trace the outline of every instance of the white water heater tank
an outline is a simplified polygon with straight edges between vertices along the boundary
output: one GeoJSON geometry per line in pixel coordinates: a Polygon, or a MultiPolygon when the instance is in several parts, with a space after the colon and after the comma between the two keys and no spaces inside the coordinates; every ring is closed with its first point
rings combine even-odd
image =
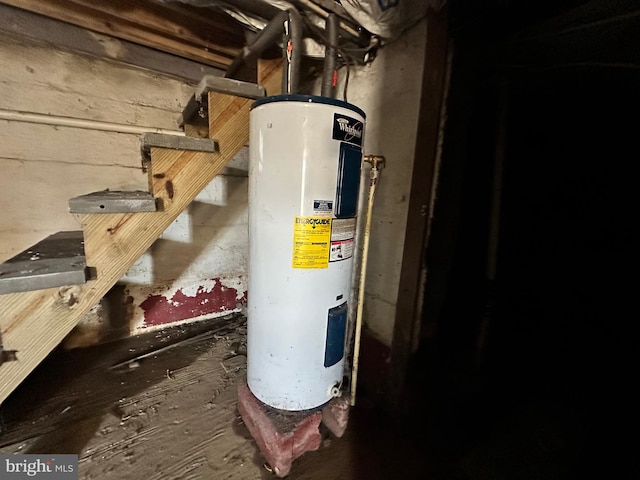
{"type": "Polygon", "coordinates": [[[247,378],[249,388],[258,399],[270,406],[283,410],[298,411],[316,408],[331,400],[342,383],[347,321],[347,304],[351,287],[365,116],[364,112],[354,105],[331,98],[301,95],[281,95],[260,99],[253,104],[250,117],[249,216],[249,247],[247,327],[248,331],[247,378]]]}

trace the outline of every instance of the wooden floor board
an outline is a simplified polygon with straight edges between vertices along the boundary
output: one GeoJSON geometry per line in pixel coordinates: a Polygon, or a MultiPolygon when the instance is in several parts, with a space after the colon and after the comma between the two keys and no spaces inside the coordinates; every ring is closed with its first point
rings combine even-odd
{"type": "MultiPolygon", "coordinates": [[[[79,457],[79,478],[164,480],[169,479],[276,479],[264,466],[265,460],[237,412],[237,385],[246,378],[246,321],[242,315],[209,320],[142,335],[109,344],[73,350],[56,349],[2,405],[3,432],[0,436],[0,453],[77,453],[79,457]]],[[[324,441],[318,451],[306,453],[294,462],[289,479],[324,480],[414,478],[419,457],[406,441],[386,431],[386,424],[359,406],[364,417],[354,416],[343,438],[336,438],[323,429],[324,441]],[[387,455],[382,452],[391,446],[390,440],[395,446],[387,455]],[[407,475],[392,476],[403,469],[407,475]]]]}

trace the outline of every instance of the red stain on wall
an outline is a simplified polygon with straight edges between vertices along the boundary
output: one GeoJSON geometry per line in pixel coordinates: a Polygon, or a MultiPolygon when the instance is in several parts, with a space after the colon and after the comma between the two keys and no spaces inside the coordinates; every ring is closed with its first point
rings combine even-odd
{"type": "Polygon", "coordinates": [[[185,295],[182,289],[176,291],[170,299],[162,295],[149,295],[140,306],[144,312],[144,322],[145,326],[161,325],[187,319],[224,312],[236,309],[239,303],[246,304],[247,292],[243,292],[242,297],[238,299],[238,293],[236,289],[224,286],[217,277],[214,286],[209,292],[205,286],[199,287],[194,297],[185,295]]]}

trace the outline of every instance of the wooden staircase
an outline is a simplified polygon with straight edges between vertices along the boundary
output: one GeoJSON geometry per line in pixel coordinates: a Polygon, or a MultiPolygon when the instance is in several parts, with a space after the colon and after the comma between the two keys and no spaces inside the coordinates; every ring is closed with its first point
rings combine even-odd
{"type": "MultiPolygon", "coordinates": [[[[69,254],[75,259],[73,276],[58,276],[58,280],[47,278],[45,282],[37,269],[28,270],[21,267],[32,258],[38,262],[42,245],[33,247],[3,265],[5,270],[0,270],[0,379],[0,404],[71,331],[82,318],[116,283],[200,192],[211,181],[249,140],[249,111],[254,98],[266,95],[263,87],[233,80],[217,78],[212,82],[204,78],[190,102],[192,112],[184,112],[179,121],[188,137],[148,134],[141,139],[142,163],[148,174],[149,192],[96,192],[70,200],[70,211],[81,215],[84,252],[69,254]],[[12,260],[32,281],[19,283],[12,293],[2,293],[12,289],[8,275],[17,273],[11,267],[12,260]],[[3,274],[7,283],[2,291],[3,274]],[[193,110],[194,101],[198,108],[193,110]]],[[[66,236],[78,241],[78,232],[64,232],[66,236]]],[[[54,256],[59,249],[53,246],[54,256]]]]}

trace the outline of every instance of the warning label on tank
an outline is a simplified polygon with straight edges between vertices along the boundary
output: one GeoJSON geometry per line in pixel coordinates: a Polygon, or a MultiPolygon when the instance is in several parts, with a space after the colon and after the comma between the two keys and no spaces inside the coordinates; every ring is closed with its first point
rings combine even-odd
{"type": "Polygon", "coordinates": [[[355,238],[356,222],[356,218],[345,218],[341,219],[333,219],[332,225],[331,238],[331,242],[335,241],[351,239],[355,238]]]}
{"type": "Polygon", "coordinates": [[[331,230],[332,218],[313,216],[314,217],[296,216],[294,220],[293,250],[292,267],[302,269],[311,269],[328,268],[329,257],[331,244],[331,230]]]}
{"type": "Polygon", "coordinates": [[[333,219],[331,235],[331,241],[330,262],[337,262],[353,257],[355,231],[356,229],[356,218],[345,218],[343,219],[333,219]]]}
{"type": "Polygon", "coordinates": [[[329,262],[335,262],[345,260],[353,256],[354,239],[347,239],[349,240],[333,241],[331,242],[331,246],[330,257],[329,262]]]}

